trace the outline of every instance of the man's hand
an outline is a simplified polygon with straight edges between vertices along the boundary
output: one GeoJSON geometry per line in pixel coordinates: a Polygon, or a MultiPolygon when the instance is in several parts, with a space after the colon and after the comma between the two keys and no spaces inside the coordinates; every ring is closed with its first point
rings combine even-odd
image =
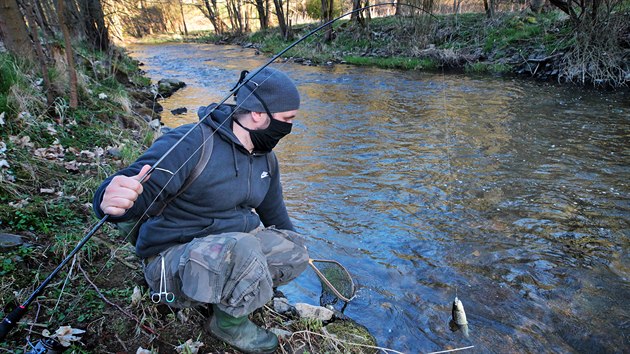
{"type": "MultiPolygon", "coordinates": [[[[102,211],[106,214],[113,216],[119,216],[124,214],[127,209],[131,208],[138,197],[143,191],[143,187],[140,181],[146,172],[148,172],[151,167],[150,165],[145,165],[137,175],[129,177],[125,176],[118,176],[114,177],[106,188],[100,206],[102,211]]],[[[145,180],[148,180],[148,176],[145,180]]]]}

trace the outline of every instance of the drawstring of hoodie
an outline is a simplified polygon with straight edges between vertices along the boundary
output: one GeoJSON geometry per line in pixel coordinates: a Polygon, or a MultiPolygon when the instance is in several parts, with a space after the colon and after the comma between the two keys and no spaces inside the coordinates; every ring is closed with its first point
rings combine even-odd
{"type": "MultiPolygon", "coordinates": [[[[271,159],[266,156],[265,157],[267,158],[265,158],[267,165],[267,169],[269,172],[270,177],[273,178],[273,176],[271,174],[272,168],[271,170],[270,160],[271,159]]],[[[271,152],[267,153],[269,154],[273,153],[271,152]]]]}
{"type": "Polygon", "coordinates": [[[233,157],[235,172],[236,173],[236,177],[238,177],[239,173],[239,171],[237,161],[235,145],[233,142],[231,144],[233,157]]]}

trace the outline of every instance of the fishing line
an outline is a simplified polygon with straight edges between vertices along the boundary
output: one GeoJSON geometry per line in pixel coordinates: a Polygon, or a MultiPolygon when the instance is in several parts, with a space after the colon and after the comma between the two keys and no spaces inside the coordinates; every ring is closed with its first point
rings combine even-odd
{"type": "MultiPolygon", "coordinates": [[[[329,26],[343,17],[375,7],[393,5],[398,5],[395,3],[384,3],[366,6],[343,14],[317,27],[276,54],[263,65],[254,71],[246,78],[240,82],[202,118],[163,154],[140,179],[140,183],[144,182],[147,178],[182,141],[196,128],[216,110],[216,108],[223,104],[259,73],[265,68],[274,62],[278,58],[298,44],[320,31],[320,30],[329,26]]],[[[109,215],[105,214],[80,241],[77,245],[45,279],[40,284],[22,304],[17,307],[4,318],[0,324],[0,340],[3,340],[10,331],[14,328],[17,323],[26,313],[30,305],[43,291],[50,282],[61,270],[105,223],[109,219],[109,215]]],[[[401,4],[403,5],[418,9],[437,19],[438,18],[428,12],[423,8],[408,4],[401,4]]],[[[100,275],[105,266],[96,274],[100,275]]],[[[202,148],[203,144],[200,145],[195,152],[202,148]]],[[[178,172],[185,164],[178,169],[178,172]]]]}

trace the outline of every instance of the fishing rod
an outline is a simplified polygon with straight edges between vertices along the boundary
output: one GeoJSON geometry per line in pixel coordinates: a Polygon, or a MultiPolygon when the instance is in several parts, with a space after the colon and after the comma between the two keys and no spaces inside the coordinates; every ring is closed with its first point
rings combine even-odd
{"type": "MultiPolygon", "coordinates": [[[[324,23],[312,30],[280,51],[264,64],[254,71],[232,88],[226,96],[222,98],[219,102],[168,149],[151,167],[139,180],[142,184],[148,177],[180,143],[190,135],[192,131],[205,121],[219,106],[223,104],[259,73],[274,62],[278,58],[297,45],[321,30],[331,25],[335,22],[349,15],[366,10],[371,8],[390,5],[397,5],[397,3],[389,2],[391,3],[385,3],[370,5],[350,11],[324,23]]],[[[30,295],[27,299],[9,313],[0,323],[0,341],[5,339],[10,332],[27,312],[28,308],[35,299],[40,296],[47,286],[67,264],[108,220],[111,215],[105,214],[80,241],[75,247],[34,291],[30,295]]],[[[434,15],[422,8],[414,5],[400,3],[402,5],[418,9],[437,19],[434,15]]]]}

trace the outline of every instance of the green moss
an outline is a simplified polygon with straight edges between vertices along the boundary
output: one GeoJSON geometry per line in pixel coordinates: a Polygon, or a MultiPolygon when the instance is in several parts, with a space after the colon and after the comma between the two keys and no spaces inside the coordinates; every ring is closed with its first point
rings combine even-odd
{"type": "Polygon", "coordinates": [[[377,345],[375,338],[371,335],[367,329],[353,321],[348,320],[346,321],[336,321],[325,326],[328,333],[343,341],[347,353],[375,353],[379,352],[377,349],[369,348],[377,345]]]}

